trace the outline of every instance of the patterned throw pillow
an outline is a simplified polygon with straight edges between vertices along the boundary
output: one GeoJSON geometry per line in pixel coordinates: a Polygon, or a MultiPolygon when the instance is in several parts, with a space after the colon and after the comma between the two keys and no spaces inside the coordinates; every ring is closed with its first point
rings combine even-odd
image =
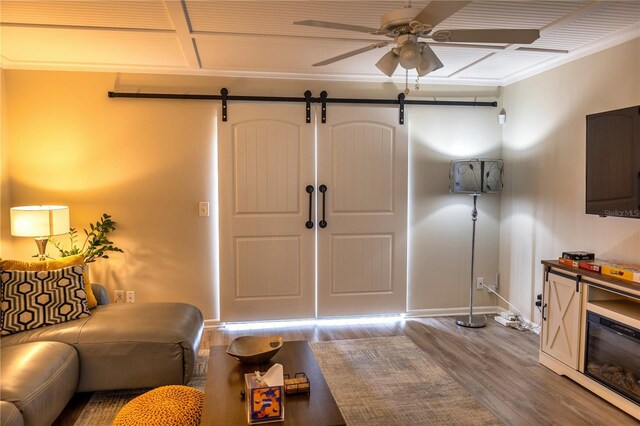
{"type": "Polygon", "coordinates": [[[90,312],[87,306],[83,274],[83,269],[80,265],[61,269],[46,271],[22,271],[6,270],[0,272],[0,300],[1,314],[0,321],[1,335],[7,335],[89,316],[90,312]]]}
{"type": "Polygon", "coordinates": [[[84,266],[84,278],[87,297],[87,301],[89,309],[94,309],[97,305],[97,301],[92,291],[88,272],[88,268],[85,264],[83,254],[80,254],[52,260],[26,262],[17,260],[0,259],[0,270],[40,271],[60,269],[65,267],[74,266],[84,266]]]}

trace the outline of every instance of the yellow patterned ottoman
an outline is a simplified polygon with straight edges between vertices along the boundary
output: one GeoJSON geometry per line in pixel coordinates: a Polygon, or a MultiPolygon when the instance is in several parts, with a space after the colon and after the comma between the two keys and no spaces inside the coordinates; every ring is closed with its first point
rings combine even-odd
{"type": "Polygon", "coordinates": [[[186,386],[172,385],[157,388],[141,395],[128,402],[118,413],[113,423],[114,426],[151,425],[195,425],[199,425],[204,401],[204,395],[200,390],[186,386]]]}

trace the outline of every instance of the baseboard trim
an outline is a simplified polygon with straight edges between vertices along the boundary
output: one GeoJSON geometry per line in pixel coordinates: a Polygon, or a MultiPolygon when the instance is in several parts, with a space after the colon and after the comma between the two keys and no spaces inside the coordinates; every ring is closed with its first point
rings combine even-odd
{"type": "Polygon", "coordinates": [[[208,320],[204,320],[204,329],[213,329],[222,327],[225,324],[219,321],[221,320],[214,319],[216,320],[210,319],[208,320]]]}
{"type": "MultiPolygon", "coordinates": [[[[444,308],[426,309],[408,310],[405,317],[428,317],[449,316],[468,315],[469,311],[469,307],[463,307],[459,308],[444,308]]],[[[474,314],[498,314],[502,309],[497,306],[480,306],[473,309],[474,314]]]]}
{"type": "MultiPolygon", "coordinates": [[[[405,315],[407,318],[416,317],[427,317],[450,316],[456,316],[468,314],[469,310],[468,306],[458,308],[444,308],[426,309],[408,310],[405,315]]],[[[474,307],[474,314],[498,314],[505,310],[497,306],[480,306],[478,307],[474,307]]],[[[225,323],[217,319],[204,320],[204,329],[212,329],[224,327],[225,323]]],[[[539,331],[533,330],[535,332],[539,333],[539,331]]],[[[534,326],[537,324],[530,323],[534,326]]]]}

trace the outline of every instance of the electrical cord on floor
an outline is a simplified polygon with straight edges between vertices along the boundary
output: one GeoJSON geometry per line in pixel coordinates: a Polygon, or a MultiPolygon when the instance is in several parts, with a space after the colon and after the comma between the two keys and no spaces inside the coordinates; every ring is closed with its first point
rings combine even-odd
{"type": "Polygon", "coordinates": [[[511,327],[516,329],[520,331],[524,331],[529,330],[533,331],[540,327],[539,324],[534,327],[529,328],[526,324],[535,324],[531,321],[524,315],[513,305],[507,300],[498,293],[497,291],[483,283],[482,282],[482,286],[486,288],[489,291],[494,294],[515,310],[518,316],[519,325],[511,326],[511,327]],[[522,321],[523,318],[525,322],[522,321]]]}

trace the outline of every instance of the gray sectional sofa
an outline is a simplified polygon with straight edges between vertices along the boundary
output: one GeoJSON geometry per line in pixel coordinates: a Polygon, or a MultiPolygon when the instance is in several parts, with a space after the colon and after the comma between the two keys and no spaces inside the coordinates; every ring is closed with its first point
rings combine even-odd
{"type": "Polygon", "coordinates": [[[103,286],[91,284],[100,305],[90,311],[92,316],[6,336],[0,338],[0,425],[50,425],[62,411],[75,392],[155,387],[170,384],[187,384],[192,375],[204,324],[201,312],[195,306],[179,303],[155,303],[109,304],[103,286]]]}

